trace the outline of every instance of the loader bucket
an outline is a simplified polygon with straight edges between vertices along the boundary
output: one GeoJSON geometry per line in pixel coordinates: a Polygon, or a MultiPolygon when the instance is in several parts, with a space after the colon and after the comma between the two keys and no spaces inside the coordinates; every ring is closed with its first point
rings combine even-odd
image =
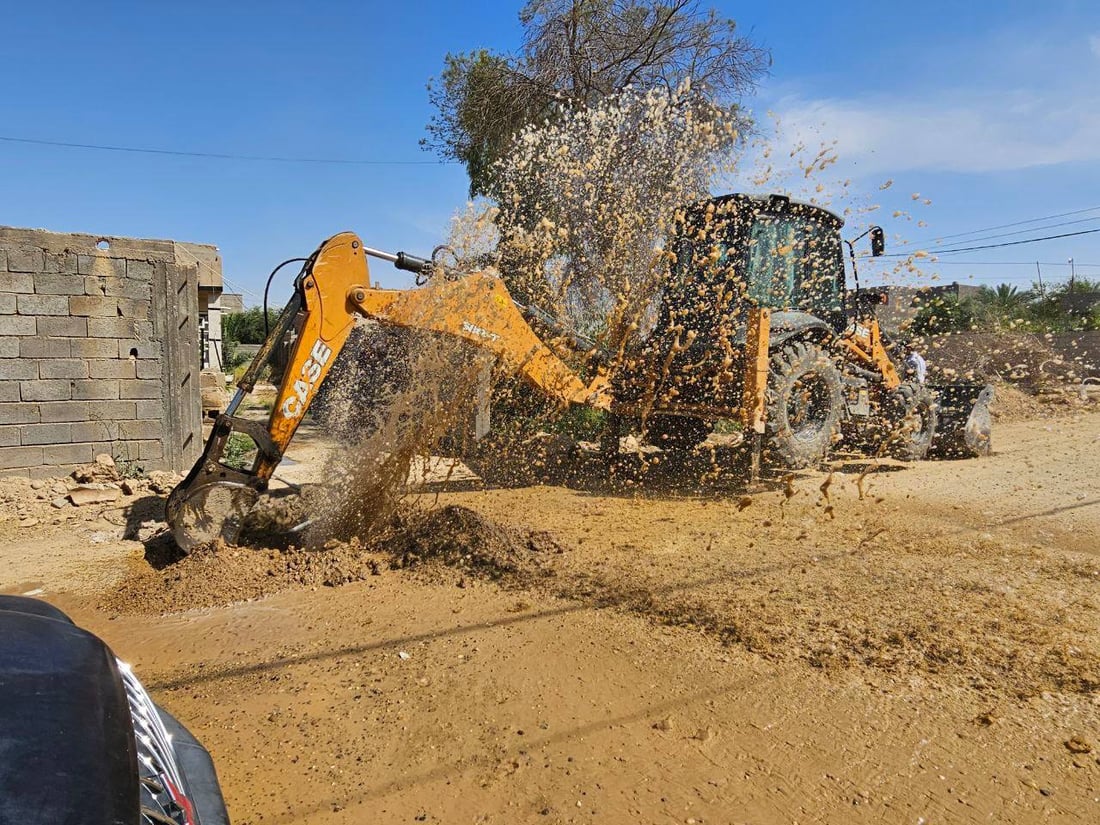
{"type": "Polygon", "coordinates": [[[955,382],[949,384],[929,385],[937,398],[938,410],[938,425],[929,452],[929,458],[947,459],[964,458],[991,454],[991,436],[992,424],[989,406],[993,399],[995,391],[993,385],[974,382],[955,382]]]}

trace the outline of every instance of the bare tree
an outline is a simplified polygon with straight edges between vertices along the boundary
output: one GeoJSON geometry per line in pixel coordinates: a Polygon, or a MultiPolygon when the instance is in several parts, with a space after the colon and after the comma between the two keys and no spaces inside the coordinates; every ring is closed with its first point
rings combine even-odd
{"type": "Polygon", "coordinates": [[[483,50],[446,57],[443,73],[429,83],[429,99],[436,109],[423,144],[444,157],[465,163],[470,177],[472,195],[497,195],[493,164],[506,152],[517,132],[528,124],[554,120],[566,108],[591,105],[626,89],[664,89],[670,97],[687,87],[692,92],[686,103],[701,102],[729,109],[762,78],[771,60],[767,51],[736,32],[735,22],[703,8],[696,0],[532,0],[519,13],[525,37],[517,55],[502,55],[483,50]]]}

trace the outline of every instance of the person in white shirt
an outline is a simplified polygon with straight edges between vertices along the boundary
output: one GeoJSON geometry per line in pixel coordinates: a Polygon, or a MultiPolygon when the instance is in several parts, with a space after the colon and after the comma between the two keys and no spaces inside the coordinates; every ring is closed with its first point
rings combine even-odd
{"type": "Polygon", "coordinates": [[[906,345],[906,351],[905,364],[909,375],[915,378],[918,383],[923,384],[926,382],[927,366],[925,359],[910,345],[906,345]]]}

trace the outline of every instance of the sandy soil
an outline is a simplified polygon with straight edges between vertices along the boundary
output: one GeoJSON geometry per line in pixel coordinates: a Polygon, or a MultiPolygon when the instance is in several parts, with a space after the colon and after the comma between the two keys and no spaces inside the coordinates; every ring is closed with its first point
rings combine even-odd
{"type": "MultiPolygon", "coordinates": [[[[156,532],[160,496],[145,489],[112,505],[54,509],[51,492],[8,481],[0,493],[0,590],[42,593],[104,637],[139,673],[158,699],[188,724],[213,751],[235,823],[481,822],[752,823],[831,822],[1095,822],[1100,811],[1100,412],[1000,425],[991,459],[911,465],[839,460],[832,473],[804,473],[756,492],[705,489],[668,481],[623,493],[598,484],[432,492],[422,503],[461,515],[468,543],[422,541],[441,561],[409,564],[410,546],[336,547],[324,558],[226,548],[174,566],[156,532]]],[[[308,437],[291,448],[295,479],[307,480],[320,451],[308,437]]]]}

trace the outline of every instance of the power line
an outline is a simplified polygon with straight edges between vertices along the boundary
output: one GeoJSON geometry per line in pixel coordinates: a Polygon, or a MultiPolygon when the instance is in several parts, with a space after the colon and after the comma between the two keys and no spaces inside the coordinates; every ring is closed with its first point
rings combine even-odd
{"type": "MultiPolygon", "coordinates": [[[[983,266],[1023,266],[1034,267],[1037,261],[975,261],[947,260],[945,261],[935,261],[936,265],[983,266]]],[[[1053,267],[1058,266],[1069,267],[1068,261],[1046,262],[1038,261],[1039,265],[1053,267]]],[[[1074,260],[1074,267],[1100,268],[1100,263],[1081,263],[1074,260]]],[[[860,265],[874,265],[876,258],[861,259],[860,265]]]]}
{"type": "Polygon", "coordinates": [[[1100,210],[1100,206],[1086,208],[1058,214],[993,226],[975,230],[947,235],[941,236],[937,239],[940,241],[963,236],[979,234],[986,232],[1017,226],[1081,214],[1094,211],[1100,210]]]}
{"type": "Polygon", "coordinates": [[[187,151],[156,148],[77,143],[5,136],[0,136],[0,141],[15,143],[90,150],[188,157],[208,159],[317,164],[352,165],[443,165],[455,163],[455,161],[430,160],[377,160],[254,155],[242,154],[187,151]]]}
{"type": "Polygon", "coordinates": [[[948,247],[957,245],[961,243],[974,243],[1006,237],[1010,237],[1032,232],[1044,231],[1061,227],[1100,220],[1100,215],[1090,217],[1044,225],[1025,229],[1019,229],[1009,232],[1001,233],[973,238],[965,241],[960,241],[953,244],[947,244],[948,247]]]}
{"type": "MultiPolygon", "coordinates": [[[[1099,228],[1028,239],[991,244],[951,249],[941,249],[923,250],[925,255],[955,254],[980,250],[1027,244],[1050,240],[1096,233],[1100,232],[1099,228]]],[[[883,257],[912,257],[917,252],[905,254],[901,253],[890,254],[883,257]]]]}

